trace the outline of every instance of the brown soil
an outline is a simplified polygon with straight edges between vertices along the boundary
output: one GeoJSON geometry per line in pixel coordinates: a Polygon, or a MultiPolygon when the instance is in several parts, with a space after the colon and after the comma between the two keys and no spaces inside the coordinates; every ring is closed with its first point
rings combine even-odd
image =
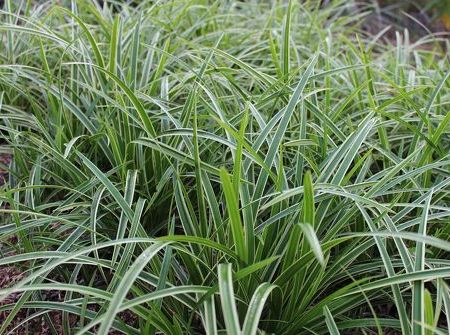
{"type": "MultiPolygon", "coordinates": [[[[40,335],[53,335],[52,330],[44,315],[38,316],[30,320],[26,324],[22,324],[25,319],[29,316],[26,310],[21,310],[15,317],[11,325],[7,328],[8,334],[19,335],[29,334],[40,335]]],[[[19,268],[12,266],[0,267],[0,289],[9,288],[25,277],[24,273],[19,268]]],[[[51,320],[57,334],[62,335],[64,334],[63,326],[62,311],[50,311],[47,315],[51,320]]],[[[58,302],[64,302],[64,292],[54,290],[44,292],[42,298],[47,301],[58,302]]],[[[137,316],[130,311],[124,311],[117,316],[128,325],[136,327],[138,319],[137,316]]],[[[0,300],[0,306],[13,305],[20,299],[21,293],[14,293],[0,300]]],[[[69,321],[70,327],[76,327],[79,319],[76,315],[69,315],[69,321]]],[[[10,311],[4,311],[0,313],[0,325],[6,320],[10,311]]],[[[99,305],[92,305],[87,308],[94,311],[99,311],[99,305]]],[[[121,335],[122,332],[111,330],[108,335],[121,335]]]]}
{"type": "Polygon", "coordinates": [[[8,175],[8,173],[6,169],[4,168],[1,167],[3,166],[8,166],[11,161],[12,158],[11,155],[7,154],[1,154],[0,152],[0,186],[4,184],[6,182],[8,175]]]}

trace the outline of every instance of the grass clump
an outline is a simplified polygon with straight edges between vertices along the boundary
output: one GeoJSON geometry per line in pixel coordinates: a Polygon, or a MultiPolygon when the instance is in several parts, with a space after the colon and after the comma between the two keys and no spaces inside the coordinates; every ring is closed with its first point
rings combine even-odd
{"type": "Polygon", "coordinates": [[[450,163],[449,150],[449,62],[437,37],[429,36],[410,42],[407,31],[397,34],[397,43],[385,43],[382,34],[373,37],[360,29],[360,21],[373,10],[370,5],[348,1],[319,2],[141,1],[138,5],[116,2],[101,7],[93,1],[62,1],[62,5],[7,1],[0,15],[0,128],[3,150],[13,154],[8,183],[1,188],[1,267],[18,267],[25,275],[11,287],[0,289],[1,299],[18,293],[18,301],[0,306],[6,314],[0,333],[15,331],[17,316],[24,313],[24,323],[41,316],[52,331],[68,334],[121,332],[127,334],[319,334],[360,333],[447,334],[450,307],[449,218],[450,163]],[[61,292],[59,301],[46,298],[49,291],[61,292]],[[133,314],[133,323],[122,320],[123,311],[133,314]],[[61,323],[49,316],[56,310],[61,313],[61,323]]]}

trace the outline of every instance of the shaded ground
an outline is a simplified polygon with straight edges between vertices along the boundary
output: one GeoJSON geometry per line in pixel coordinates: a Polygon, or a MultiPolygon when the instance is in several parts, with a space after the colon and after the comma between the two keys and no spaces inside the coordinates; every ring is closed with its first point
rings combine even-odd
{"type": "Polygon", "coordinates": [[[3,166],[1,165],[8,166],[11,161],[12,156],[8,154],[4,154],[0,153],[0,186],[2,186],[6,181],[8,177],[8,173],[6,169],[1,167],[3,166]]]}
{"type": "MultiPolygon", "coordinates": [[[[64,334],[63,319],[63,313],[60,311],[52,311],[46,314],[37,316],[26,322],[26,325],[21,323],[30,316],[26,310],[21,310],[16,316],[10,327],[7,328],[8,334],[19,335],[27,334],[42,335],[64,334]],[[52,326],[45,318],[49,318],[52,322],[52,326]]],[[[10,287],[25,277],[25,275],[19,268],[10,266],[0,267],[0,288],[6,288],[10,287]]],[[[64,302],[64,292],[53,290],[42,293],[42,299],[47,301],[60,302],[64,302]]],[[[129,311],[119,312],[119,318],[127,324],[136,327],[137,325],[137,317],[129,311]]],[[[0,302],[0,306],[13,305],[20,299],[21,293],[15,293],[10,295],[0,302]]],[[[79,318],[71,314],[68,318],[69,328],[78,327],[79,318]]],[[[8,317],[9,311],[0,312],[0,326],[8,317]]],[[[97,311],[101,308],[97,305],[90,305],[87,308],[93,311],[97,311]]],[[[120,335],[122,332],[112,330],[107,334],[114,335],[120,335]]]]}
{"type": "MultiPolygon", "coordinates": [[[[450,37],[450,15],[445,11],[441,11],[437,8],[432,8],[425,10],[423,6],[414,5],[407,1],[380,1],[377,10],[366,18],[363,24],[363,29],[374,36],[387,28],[379,40],[395,45],[397,41],[396,31],[403,37],[407,29],[410,41],[417,41],[431,34],[435,34],[444,50],[447,48],[445,41],[448,41],[450,37]]],[[[448,0],[441,0],[444,2],[448,0]]]]}

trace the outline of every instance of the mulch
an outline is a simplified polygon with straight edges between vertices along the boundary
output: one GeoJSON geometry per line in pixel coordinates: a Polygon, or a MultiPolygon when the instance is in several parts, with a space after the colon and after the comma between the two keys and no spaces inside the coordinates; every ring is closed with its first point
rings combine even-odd
{"type": "Polygon", "coordinates": [[[12,157],[10,154],[1,154],[0,152],[0,186],[2,186],[7,180],[8,176],[8,172],[6,169],[2,168],[2,164],[3,166],[7,166],[10,164],[12,157]]]}

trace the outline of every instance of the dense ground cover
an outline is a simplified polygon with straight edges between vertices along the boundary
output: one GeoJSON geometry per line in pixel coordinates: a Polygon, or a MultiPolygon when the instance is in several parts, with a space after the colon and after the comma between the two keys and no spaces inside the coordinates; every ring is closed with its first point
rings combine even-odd
{"type": "Polygon", "coordinates": [[[338,0],[325,3],[269,1],[141,1],[138,7],[124,4],[101,7],[90,1],[74,1],[63,8],[49,2],[41,5],[8,1],[0,15],[0,117],[1,151],[12,153],[8,183],[1,187],[0,268],[15,272],[14,280],[0,290],[0,333],[30,333],[45,325],[48,332],[69,334],[118,332],[129,334],[321,334],[358,333],[449,334],[450,293],[446,278],[450,277],[449,208],[450,175],[449,136],[450,71],[445,36],[427,36],[411,42],[407,31],[397,32],[395,40],[385,37],[386,29],[373,36],[359,29],[361,20],[373,11],[372,5],[338,0]]]}

